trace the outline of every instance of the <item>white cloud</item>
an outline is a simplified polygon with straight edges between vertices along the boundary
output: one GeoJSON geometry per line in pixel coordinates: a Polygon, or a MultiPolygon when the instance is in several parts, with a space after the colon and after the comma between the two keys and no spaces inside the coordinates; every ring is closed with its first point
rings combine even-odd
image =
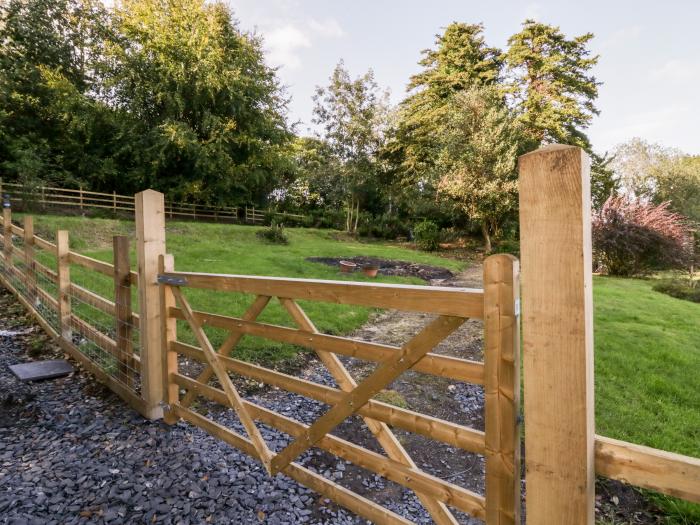
{"type": "Polygon", "coordinates": [[[267,59],[272,66],[282,66],[292,69],[296,69],[300,67],[302,62],[299,53],[301,49],[308,48],[312,45],[311,40],[303,31],[294,25],[289,24],[272,29],[268,31],[263,31],[265,46],[268,52],[267,59]]]}
{"type": "Polygon", "coordinates": [[[311,30],[320,36],[327,38],[342,38],[345,34],[338,21],[332,18],[327,18],[321,21],[312,18],[308,21],[308,25],[311,30]]]}

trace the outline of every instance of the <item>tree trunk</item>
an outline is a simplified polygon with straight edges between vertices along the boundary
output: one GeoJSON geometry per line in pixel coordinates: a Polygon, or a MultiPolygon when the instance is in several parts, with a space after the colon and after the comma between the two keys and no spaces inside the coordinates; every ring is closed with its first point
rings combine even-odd
{"type": "Polygon", "coordinates": [[[360,202],[358,197],[355,215],[355,220],[353,232],[354,233],[356,234],[358,229],[358,225],[360,208],[360,202]]]}
{"type": "Polygon", "coordinates": [[[489,231],[489,227],[487,221],[483,220],[481,224],[482,233],[484,242],[484,246],[485,254],[490,254],[492,250],[491,236],[489,231]]]}

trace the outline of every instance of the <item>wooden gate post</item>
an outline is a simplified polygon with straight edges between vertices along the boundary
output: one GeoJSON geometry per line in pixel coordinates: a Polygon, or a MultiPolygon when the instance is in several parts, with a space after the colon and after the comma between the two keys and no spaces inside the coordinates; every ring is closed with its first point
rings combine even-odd
{"type": "MultiPolygon", "coordinates": [[[[179,419],[171,408],[179,403],[179,385],[172,380],[171,375],[178,372],[178,354],[170,347],[170,343],[177,341],[177,320],[169,315],[169,309],[176,306],[175,298],[170,286],[160,284],[160,293],[161,314],[163,321],[161,325],[162,353],[165,357],[163,364],[163,371],[164,399],[166,406],[164,413],[164,423],[175,424],[179,419]]],[[[175,271],[173,254],[167,254],[159,257],[159,273],[171,272],[175,271]]]]}
{"type": "Polygon", "coordinates": [[[484,374],[485,400],[486,522],[490,525],[519,525],[521,501],[520,462],[520,343],[519,300],[520,296],[519,277],[519,263],[513,255],[500,254],[488,257],[484,263],[484,374]]]}
{"type": "Polygon", "coordinates": [[[135,195],[135,213],[137,249],[141,347],[141,393],[146,405],[146,412],[144,416],[150,419],[158,419],[162,417],[163,385],[163,360],[161,340],[161,312],[159,287],[157,280],[159,256],[165,255],[165,219],[163,194],[153,190],[146,190],[135,195]]]}
{"type": "Polygon", "coordinates": [[[578,146],[549,145],[519,158],[520,224],[522,277],[526,488],[526,513],[528,523],[538,525],[592,525],[594,520],[594,436],[593,325],[590,180],[590,160],[578,146]]]}
{"type": "Polygon", "coordinates": [[[119,377],[128,387],[132,387],[134,366],[133,351],[132,328],[133,323],[131,297],[131,272],[129,248],[129,239],[125,236],[113,236],[114,291],[115,303],[116,343],[119,365],[119,377]]]}

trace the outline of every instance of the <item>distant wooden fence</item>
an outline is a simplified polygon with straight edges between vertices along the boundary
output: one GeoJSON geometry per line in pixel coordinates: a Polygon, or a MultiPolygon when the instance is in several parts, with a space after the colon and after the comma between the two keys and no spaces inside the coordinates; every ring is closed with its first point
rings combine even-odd
{"type": "MultiPolygon", "coordinates": [[[[148,418],[163,417],[168,424],[183,419],[259,459],[271,475],[282,472],[375,523],[411,523],[405,518],[305,467],[296,459],[313,445],[414,491],[436,523],[455,523],[453,509],[482,519],[489,525],[520,524],[521,479],[519,474],[520,310],[518,261],[507,255],[491,256],[484,263],[484,290],[211,274],[176,271],[174,257],[166,253],[165,224],[166,208],[162,194],[148,190],[135,196],[137,273],[128,268],[127,239],[115,238],[114,263],[105,263],[68,250],[68,232],[58,232],[56,244],[35,236],[31,217],[26,217],[23,229],[11,223],[10,209],[4,211],[0,278],[68,352],[148,418]],[[485,386],[485,428],[484,432],[380,401],[374,396],[407,370],[485,386]],[[429,313],[433,320],[407,344],[398,347],[321,333],[300,305],[299,300],[368,306],[429,313]],[[484,495],[424,472],[410,457],[392,431],[393,427],[484,456],[486,469],[484,495]],[[229,356],[244,335],[307,347],[315,352],[339,385],[336,389],[229,356]],[[230,372],[320,401],[330,408],[310,426],[242,398],[229,377],[230,372]],[[431,350],[470,318],[483,319],[484,363],[440,355],[431,350]],[[250,294],[254,300],[240,317],[193,309],[191,289],[201,298],[208,292],[250,294]],[[386,456],[334,436],[332,431],[352,414],[361,416],[386,456]],[[199,396],[236,411],[246,436],[198,411],[192,402],[199,396]],[[293,328],[258,322],[258,317],[272,300],[279,301],[297,327],[293,328]],[[373,372],[358,384],[337,355],[378,363],[373,372]],[[274,452],[257,429],[256,420],[291,436],[291,443],[274,452]],[[178,323],[186,323],[195,338],[187,342],[178,338],[178,323]],[[217,350],[207,332],[211,329],[228,333],[217,350]],[[204,366],[198,374],[179,366],[183,357],[204,366]],[[95,274],[108,281],[88,287],[86,275],[95,274]],[[90,307],[104,317],[85,315],[90,307]]],[[[597,474],[700,503],[700,459],[597,436],[594,431],[589,160],[578,147],[552,146],[524,156],[520,162],[524,403],[528,523],[590,525],[594,518],[594,481],[597,474]]]]}
{"type": "MultiPolygon", "coordinates": [[[[117,213],[133,214],[135,210],[134,196],[90,191],[80,188],[76,189],[41,186],[29,189],[21,184],[4,182],[0,177],[0,201],[5,194],[10,195],[10,202],[16,204],[32,203],[57,207],[68,207],[81,210],[94,209],[108,210],[117,213]]],[[[181,219],[202,220],[218,222],[243,222],[253,224],[264,224],[269,217],[282,222],[286,220],[300,222],[305,219],[305,215],[281,212],[250,207],[215,206],[165,201],[165,214],[167,219],[181,219]]]]}

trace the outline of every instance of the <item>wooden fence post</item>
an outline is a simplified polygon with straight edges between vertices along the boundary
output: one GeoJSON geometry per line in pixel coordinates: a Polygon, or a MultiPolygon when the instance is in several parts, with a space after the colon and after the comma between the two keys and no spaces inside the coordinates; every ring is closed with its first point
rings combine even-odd
{"type": "Polygon", "coordinates": [[[3,207],[3,253],[5,261],[6,272],[8,277],[11,275],[12,261],[12,246],[13,248],[12,239],[12,213],[10,207],[3,207]]]}
{"type": "Polygon", "coordinates": [[[23,238],[24,242],[24,255],[26,270],[26,282],[27,296],[32,299],[36,298],[36,286],[36,269],[34,245],[34,228],[33,217],[29,215],[25,215],[23,222],[23,226],[24,234],[23,238]]]}
{"type": "Polygon", "coordinates": [[[125,236],[113,236],[113,253],[115,302],[116,342],[119,364],[119,377],[128,387],[132,387],[134,366],[133,351],[132,328],[133,323],[131,297],[131,284],[129,248],[129,239],[125,236]]]}
{"type": "Polygon", "coordinates": [[[79,205],[82,212],[83,209],[83,188],[81,184],[79,187],[79,205]]]}
{"type": "Polygon", "coordinates": [[[162,417],[163,385],[163,365],[162,360],[160,291],[157,280],[159,256],[165,254],[165,219],[163,194],[153,190],[146,190],[135,195],[137,252],[139,283],[139,296],[141,347],[141,392],[146,404],[146,418],[157,419],[162,417]]]}
{"type": "Polygon", "coordinates": [[[116,216],[117,208],[117,200],[116,191],[113,191],[113,212],[116,216]]]}
{"type": "Polygon", "coordinates": [[[590,168],[589,158],[579,147],[551,145],[520,157],[520,220],[523,310],[523,344],[527,521],[532,524],[591,525],[594,520],[594,418],[593,379],[593,327],[590,168]]]}
{"type": "MultiPolygon", "coordinates": [[[[169,308],[177,305],[171,288],[166,285],[160,285],[160,295],[161,315],[163,320],[161,324],[162,354],[165,356],[163,370],[164,399],[166,406],[164,413],[164,421],[168,424],[174,424],[179,418],[169,408],[179,403],[179,385],[172,380],[169,375],[178,373],[178,353],[170,348],[170,343],[177,340],[177,320],[169,315],[169,308]]],[[[174,272],[174,259],[171,253],[159,256],[159,273],[174,272]]]]}
{"type": "Polygon", "coordinates": [[[490,525],[520,525],[521,490],[520,473],[520,330],[519,317],[520,313],[519,264],[516,258],[510,255],[500,254],[488,257],[484,263],[484,306],[485,446],[486,472],[486,522],[490,525]]]}
{"type": "Polygon", "coordinates": [[[58,230],[56,234],[57,258],[58,318],[60,327],[59,331],[63,339],[72,344],[71,315],[70,282],[69,247],[69,232],[65,230],[58,230]]]}

